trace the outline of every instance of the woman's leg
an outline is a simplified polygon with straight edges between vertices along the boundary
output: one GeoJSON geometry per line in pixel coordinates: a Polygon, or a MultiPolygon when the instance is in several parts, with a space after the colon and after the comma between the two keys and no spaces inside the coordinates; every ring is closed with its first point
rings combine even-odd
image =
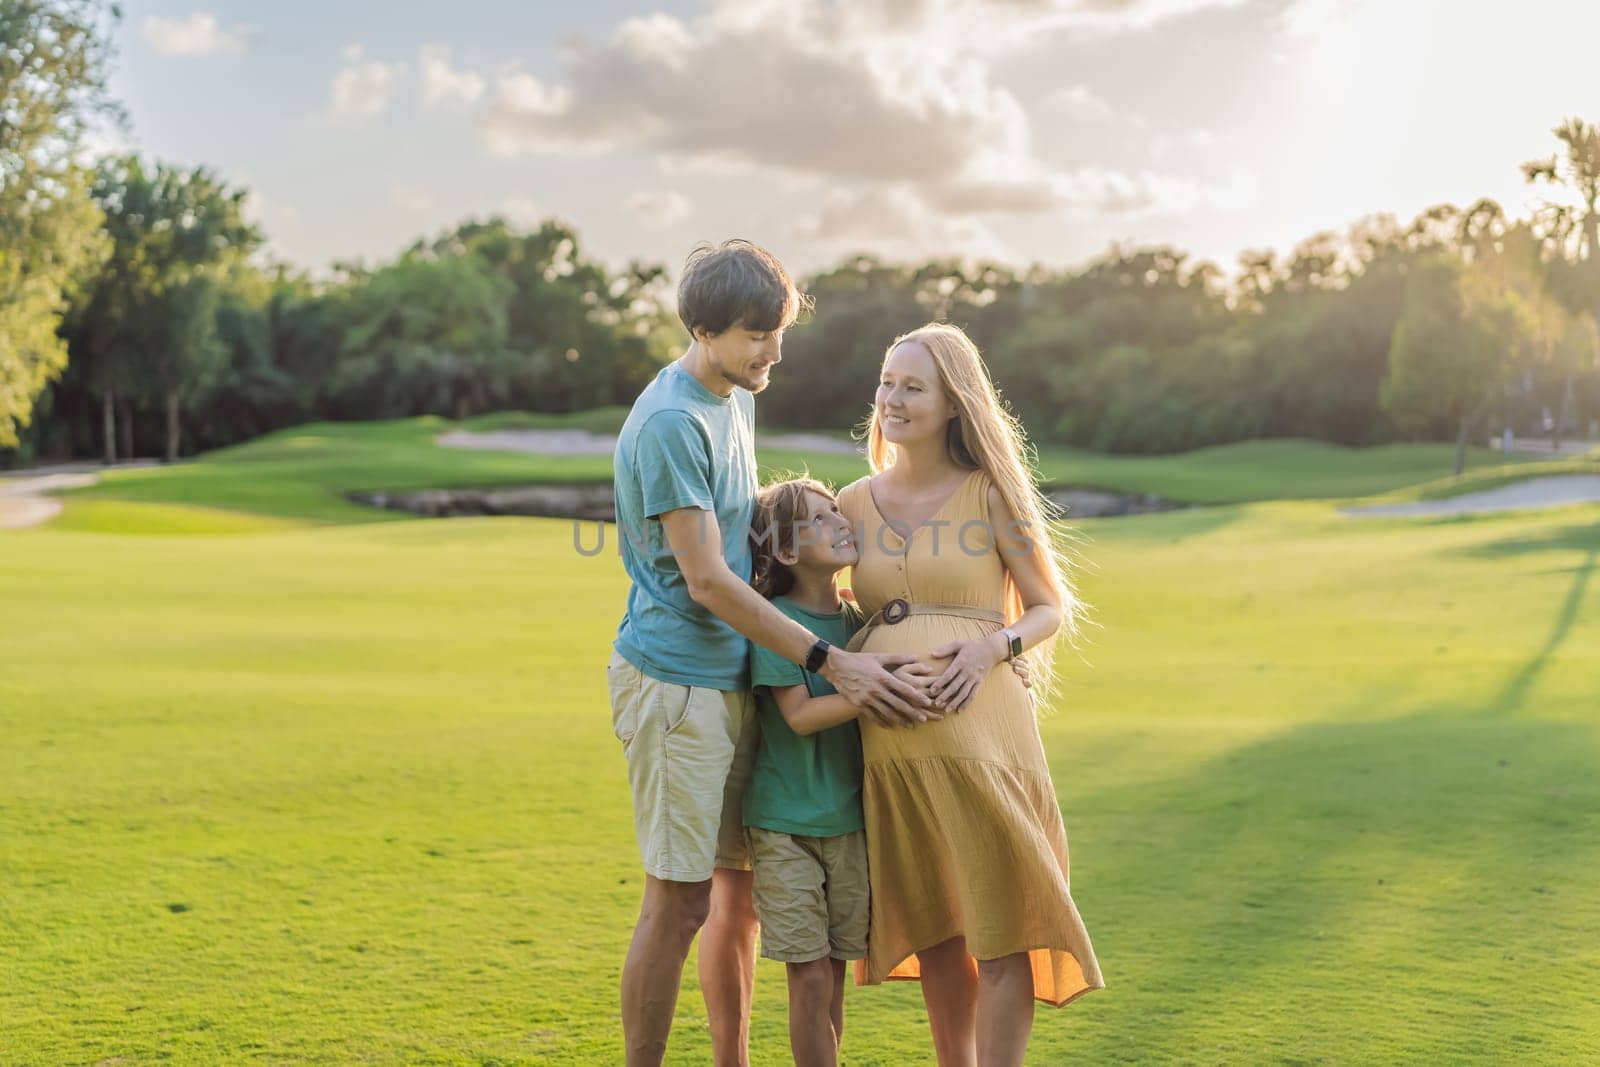
{"type": "MultiPolygon", "coordinates": [[[[831,1010],[835,999],[835,961],[825,957],[808,962],[787,964],[791,1049],[796,1067],[836,1067],[838,1060],[838,1036],[831,1010]]],[[[842,970],[838,970],[839,988],[842,1000],[842,970]]]]}
{"type": "Polygon", "coordinates": [[[964,937],[958,936],[917,954],[921,971],[921,984],[939,1067],[977,1067],[976,1025],[979,978],[977,969],[967,951],[964,937]]]}
{"type": "Polygon", "coordinates": [[[1023,1063],[1034,1017],[1033,975],[1028,953],[1020,952],[992,960],[978,961],[977,1030],[978,1061],[985,1067],[1020,1067],[1023,1063]]]}

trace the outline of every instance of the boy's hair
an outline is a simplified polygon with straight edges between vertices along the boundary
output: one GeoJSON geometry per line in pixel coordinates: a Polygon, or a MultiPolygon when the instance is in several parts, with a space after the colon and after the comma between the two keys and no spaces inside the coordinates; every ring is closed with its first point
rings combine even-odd
{"type": "Polygon", "coordinates": [[[788,566],[778,559],[778,552],[798,552],[798,530],[808,514],[806,494],[813,491],[832,502],[835,495],[822,483],[809,477],[797,477],[767,485],[758,493],[751,530],[753,569],[751,585],[768,600],[787,594],[794,587],[794,577],[788,566]]]}
{"type": "Polygon", "coordinates": [[[700,244],[688,255],[677,295],[679,317],[691,334],[698,327],[715,336],[738,324],[753,331],[771,331],[787,328],[812,301],[798,292],[781,263],[771,253],[748,241],[735,238],[716,245],[700,244]]]}

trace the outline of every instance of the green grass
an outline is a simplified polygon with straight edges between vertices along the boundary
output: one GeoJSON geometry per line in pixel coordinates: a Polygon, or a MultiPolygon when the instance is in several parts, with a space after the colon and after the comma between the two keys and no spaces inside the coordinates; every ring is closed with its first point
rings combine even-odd
{"type": "Polygon", "coordinates": [[[555,414],[514,411],[497,412],[462,420],[457,424],[462,428],[474,431],[537,429],[581,430],[599,434],[615,434],[619,432],[630,410],[627,406],[613,405],[575,413],[555,414]]]}
{"type": "MultiPolygon", "coordinates": [[[[69,494],[69,498],[190,505],[327,524],[394,521],[403,516],[347,502],[343,493],[356,490],[474,487],[512,484],[602,482],[611,479],[610,456],[551,457],[439,447],[433,438],[452,429],[578,428],[613,433],[625,412],[618,407],[566,416],[546,416],[512,412],[484,416],[458,424],[436,417],[360,423],[318,423],[287,429],[174,466],[108,471],[99,485],[69,494]]],[[[1297,439],[1237,443],[1164,457],[1120,457],[1053,448],[1041,450],[1039,467],[1046,482],[1155,494],[1180,502],[1225,503],[1260,500],[1363,497],[1431,482],[1452,468],[1453,448],[1445,445],[1399,445],[1357,450],[1297,439]]],[[[854,456],[762,448],[758,454],[765,474],[802,469],[839,486],[867,472],[864,461],[854,456]]],[[[1469,469],[1487,480],[1547,466],[1517,462],[1505,466],[1496,452],[1470,450],[1469,469]]]]}
{"type": "MultiPolygon", "coordinates": [[[[616,981],[641,892],[622,757],[609,729],[602,669],[626,589],[612,540],[597,557],[576,554],[571,524],[547,520],[410,520],[271,528],[189,504],[339,523],[353,517],[317,494],[347,485],[512,474],[519,458],[428,450],[416,423],[302,429],[193,464],[111,482],[149,499],[75,494],[57,525],[0,535],[0,597],[13,619],[0,653],[0,1062],[11,1063],[617,1063],[616,981]]],[[[1085,522],[1083,590],[1097,621],[1041,726],[1072,843],[1075,891],[1109,986],[1060,1011],[1039,1010],[1030,1063],[1593,1062],[1599,1054],[1600,748],[1595,682],[1600,673],[1600,506],[1457,520],[1350,521],[1325,504],[1284,501],[1085,522]]],[[[847,1064],[928,1063],[925,1017],[914,986],[849,990],[847,1064]]],[[[761,964],[752,1032],[754,1063],[788,1063],[782,970],[761,964]]],[[[709,1042],[690,964],[668,1062],[709,1062],[709,1042]]]]}

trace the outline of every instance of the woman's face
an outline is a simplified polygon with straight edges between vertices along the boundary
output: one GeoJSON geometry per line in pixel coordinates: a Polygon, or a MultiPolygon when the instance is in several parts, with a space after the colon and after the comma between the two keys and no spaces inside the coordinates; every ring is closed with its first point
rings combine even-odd
{"type": "Polygon", "coordinates": [[[800,563],[834,572],[845,566],[852,566],[859,561],[859,552],[850,523],[840,511],[835,501],[815,491],[806,491],[807,515],[795,533],[795,551],[800,563]]]}
{"type": "Polygon", "coordinates": [[[883,437],[894,444],[908,445],[931,438],[942,439],[949,419],[956,414],[956,408],[943,389],[933,357],[921,343],[910,341],[897,345],[890,353],[883,366],[875,399],[875,415],[883,437]]]}

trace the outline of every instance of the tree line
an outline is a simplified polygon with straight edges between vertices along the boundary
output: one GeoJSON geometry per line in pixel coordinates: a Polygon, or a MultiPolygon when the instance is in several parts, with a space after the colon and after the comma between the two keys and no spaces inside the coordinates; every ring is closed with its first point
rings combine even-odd
{"type": "MultiPolygon", "coordinates": [[[[309,420],[389,418],[431,413],[457,418],[499,409],[563,412],[628,402],[684,344],[663,266],[636,262],[618,270],[583,255],[576,232],[554,219],[525,229],[498,218],[467,221],[378,265],[338,264],[320,279],[266,258],[263,233],[245,217],[246,191],[207,168],[186,169],[123,154],[86,162],[82,139],[91,121],[117,114],[103,87],[115,10],[96,0],[0,0],[0,466],[75,455],[115,459],[160,451],[168,460],[309,420]]],[[[1119,247],[1072,269],[939,260],[903,265],[858,255],[803,280],[817,309],[785,342],[790,366],[762,399],[763,422],[799,428],[845,428],[863,415],[887,340],[933,317],[962,324],[983,349],[999,388],[1036,439],[1114,452],[1162,453],[1250,438],[1299,436],[1356,446],[1403,440],[1453,440],[1464,445],[1507,426],[1560,438],[1600,417],[1600,128],[1573,118],[1554,129],[1555,154],[1523,165],[1524,177],[1565,194],[1527,219],[1510,218],[1494,201],[1432,208],[1407,223],[1379,216],[1308,238],[1286,256],[1250,251],[1231,274],[1171,247],[1119,247]]]]}

